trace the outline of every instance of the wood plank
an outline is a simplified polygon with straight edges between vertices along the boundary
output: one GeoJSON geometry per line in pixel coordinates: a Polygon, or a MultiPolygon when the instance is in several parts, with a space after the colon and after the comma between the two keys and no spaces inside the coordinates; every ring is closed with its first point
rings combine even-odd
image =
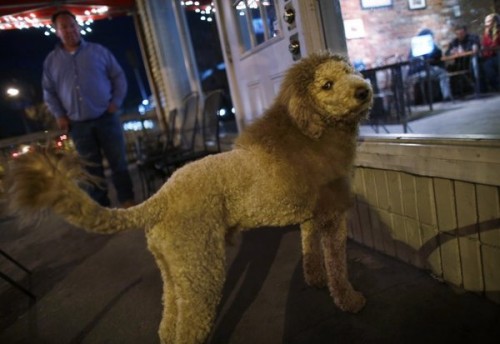
{"type": "Polygon", "coordinates": [[[436,211],[438,230],[442,232],[453,230],[457,228],[456,212],[455,203],[455,194],[453,182],[449,180],[440,178],[434,178],[434,185],[436,205],[436,211]]]}
{"type": "Polygon", "coordinates": [[[432,178],[426,177],[415,177],[416,189],[416,195],[417,201],[418,217],[420,222],[432,226],[437,226],[435,206],[434,187],[432,178]]]}
{"type": "Polygon", "coordinates": [[[478,208],[479,225],[480,241],[483,243],[500,248],[500,226],[492,225],[490,224],[495,220],[500,219],[500,211],[499,188],[495,186],[477,185],[476,189],[478,208]]]}
{"type": "Polygon", "coordinates": [[[458,232],[457,234],[461,237],[466,236],[479,240],[477,224],[478,222],[475,185],[474,184],[460,181],[455,181],[455,190],[457,218],[458,232]]]}

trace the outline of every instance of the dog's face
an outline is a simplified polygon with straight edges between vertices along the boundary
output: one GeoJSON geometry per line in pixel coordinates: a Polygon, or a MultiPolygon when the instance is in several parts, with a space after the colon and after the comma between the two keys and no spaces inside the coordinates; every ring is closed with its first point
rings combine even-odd
{"type": "Polygon", "coordinates": [[[348,64],[341,61],[330,60],[318,66],[315,73],[313,82],[309,85],[308,90],[314,100],[314,104],[317,110],[327,122],[344,121],[358,121],[372,105],[372,92],[371,85],[348,64]]]}
{"type": "Polygon", "coordinates": [[[303,133],[314,139],[320,138],[326,127],[345,123],[351,126],[357,126],[360,120],[367,115],[372,104],[372,87],[344,58],[336,55],[325,54],[321,55],[313,55],[301,61],[291,68],[283,84],[281,101],[288,101],[288,107],[290,115],[303,133]]]}

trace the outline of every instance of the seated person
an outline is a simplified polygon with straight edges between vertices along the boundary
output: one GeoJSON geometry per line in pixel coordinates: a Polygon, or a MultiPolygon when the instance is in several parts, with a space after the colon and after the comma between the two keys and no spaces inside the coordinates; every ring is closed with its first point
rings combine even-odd
{"type": "Polygon", "coordinates": [[[478,35],[468,33],[466,25],[457,25],[454,30],[456,36],[450,43],[445,53],[445,56],[453,55],[464,52],[468,52],[470,51],[476,53],[479,51],[480,44],[480,40],[478,35]]]}
{"type": "Polygon", "coordinates": [[[428,29],[424,29],[418,33],[417,39],[412,39],[412,48],[409,55],[410,66],[408,74],[408,81],[413,84],[418,81],[425,80],[428,76],[432,79],[439,80],[440,89],[443,100],[447,101],[452,99],[449,79],[447,71],[442,60],[442,50],[435,44],[432,31],[428,29]],[[418,42],[417,44],[413,44],[413,42],[418,42]]]}
{"type": "MultiPolygon", "coordinates": [[[[480,47],[480,40],[478,35],[468,33],[466,25],[457,25],[454,30],[455,32],[456,38],[451,41],[445,53],[445,56],[452,56],[466,52],[472,52],[476,55],[479,51],[480,47]]],[[[452,64],[449,65],[447,69],[450,71],[454,71],[468,69],[470,66],[471,56],[465,56],[454,59],[452,64]]],[[[477,63],[478,62],[472,59],[473,63],[477,63]]]]}
{"type": "Polygon", "coordinates": [[[499,56],[498,52],[500,49],[500,15],[493,13],[486,16],[484,23],[484,32],[482,38],[482,60],[487,90],[490,91],[496,92],[500,90],[500,85],[499,60],[498,62],[499,56]]]}

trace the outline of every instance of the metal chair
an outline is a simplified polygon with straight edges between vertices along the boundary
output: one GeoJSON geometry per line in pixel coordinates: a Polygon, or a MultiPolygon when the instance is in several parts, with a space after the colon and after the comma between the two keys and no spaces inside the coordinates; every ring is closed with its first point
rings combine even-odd
{"type": "Polygon", "coordinates": [[[138,137],[135,142],[136,160],[136,164],[138,171],[141,184],[142,193],[144,198],[148,197],[155,191],[158,180],[163,181],[164,176],[159,173],[154,167],[156,162],[162,157],[164,148],[164,143],[161,142],[161,136],[160,135],[153,137],[138,137]]]}
{"type": "Polygon", "coordinates": [[[465,95],[468,89],[473,91],[476,96],[479,93],[478,74],[476,71],[477,67],[477,56],[462,56],[454,59],[452,63],[447,66],[448,75],[450,79],[450,84],[456,88],[454,93],[463,96],[465,95]]]}
{"type": "Polygon", "coordinates": [[[194,114],[194,108],[191,108],[184,118],[181,130],[180,149],[165,153],[164,159],[155,166],[162,170],[165,175],[169,176],[178,168],[189,162],[199,159],[211,154],[215,154],[221,151],[219,130],[220,131],[218,112],[223,102],[225,95],[224,90],[216,90],[207,94],[203,102],[203,110],[201,113],[201,119],[194,114]]]}
{"type": "Polygon", "coordinates": [[[192,92],[183,98],[182,117],[175,113],[175,117],[171,125],[171,135],[172,139],[165,147],[160,157],[154,162],[154,168],[166,178],[172,174],[174,170],[186,162],[194,160],[197,155],[196,149],[197,145],[199,128],[199,96],[197,92],[192,92]],[[177,120],[181,121],[180,125],[177,124],[177,120]]]}
{"type": "Polygon", "coordinates": [[[409,101],[408,104],[416,105],[415,87],[417,86],[420,94],[423,100],[423,103],[428,105],[430,111],[433,111],[434,92],[433,89],[433,81],[430,70],[431,66],[427,61],[422,58],[414,58],[409,61],[409,71],[422,65],[424,65],[424,70],[415,73],[410,75],[407,75],[405,88],[406,90],[406,96],[409,101]]]}
{"type": "MultiPolygon", "coordinates": [[[[137,164],[145,196],[150,196],[155,190],[158,179],[162,182],[171,174],[176,167],[176,162],[182,158],[184,159],[191,154],[194,150],[196,134],[198,126],[199,102],[199,94],[196,92],[192,92],[183,98],[181,112],[182,116],[181,119],[177,110],[170,111],[169,116],[169,130],[165,139],[161,143],[157,139],[157,144],[151,149],[139,150],[137,164]],[[182,121],[177,132],[177,123],[178,119],[182,121]]],[[[146,144],[142,147],[148,147],[146,144]]]]}
{"type": "Polygon", "coordinates": [[[220,138],[220,123],[219,112],[226,96],[224,91],[222,89],[218,89],[211,92],[207,95],[204,101],[202,124],[203,143],[205,152],[206,154],[221,153],[220,138]]]}

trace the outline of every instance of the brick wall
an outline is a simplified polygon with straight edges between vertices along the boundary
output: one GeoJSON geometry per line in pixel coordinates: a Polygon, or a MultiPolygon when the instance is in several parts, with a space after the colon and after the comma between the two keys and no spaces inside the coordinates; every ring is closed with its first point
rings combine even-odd
{"type": "Polygon", "coordinates": [[[453,28],[455,24],[462,23],[468,25],[469,31],[477,34],[481,34],[483,19],[489,13],[494,12],[496,0],[426,0],[426,9],[409,10],[408,0],[392,0],[392,6],[369,9],[361,9],[361,0],[340,0],[344,20],[361,19],[364,26],[365,36],[361,38],[348,39],[347,43],[350,60],[362,59],[368,67],[383,63],[386,58],[389,63],[395,55],[405,60],[408,55],[411,37],[415,35],[423,28],[429,28],[434,32],[436,41],[440,47],[444,50],[449,42],[454,38],[453,28]]]}

